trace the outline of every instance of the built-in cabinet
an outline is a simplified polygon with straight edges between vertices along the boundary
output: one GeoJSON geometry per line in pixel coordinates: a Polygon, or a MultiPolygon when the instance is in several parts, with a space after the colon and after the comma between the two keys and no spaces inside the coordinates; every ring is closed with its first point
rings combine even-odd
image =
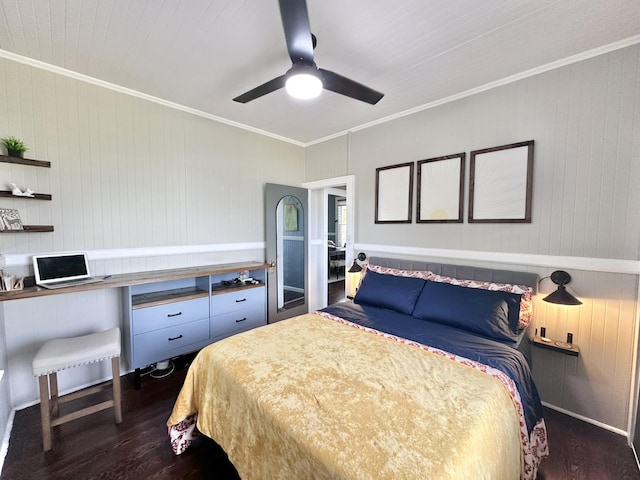
{"type": "Polygon", "coordinates": [[[135,385],[140,386],[140,370],[155,363],[196,351],[211,343],[237,333],[267,324],[266,298],[266,264],[251,263],[220,267],[205,275],[146,283],[128,286],[123,289],[124,319],[124,348],[129,367],[135,369],[135,385]],[[244,282],[238,280],[243,272],[250,278],[244,282]]]}
{"type": "MultiPolygon", "coordinates": [[[[32,166],[50,168],[51,164],[49,161],[26,159],[19,157],[4,155],[0,155],[0,162],[32,166]]],[[[54,231],[54,227],[50,225],[23,225],[23,228],[19,230],[12,230],[8,229],[0,230],[0,233],[17,233],[40,232],[50,232],[54,231]]],[[[11,191],[3,190],[0,193],[0,197],[10,197],[14,199],[39,200],[51,200],[52,198],[51,194],[41,193],[34,193],[32,197],[24,196],[19,196],[13,195],[11,191]]]]}

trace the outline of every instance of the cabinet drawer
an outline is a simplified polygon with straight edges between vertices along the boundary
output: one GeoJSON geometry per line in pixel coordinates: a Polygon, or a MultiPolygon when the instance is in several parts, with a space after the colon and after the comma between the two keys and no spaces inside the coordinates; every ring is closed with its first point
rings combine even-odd
{"type": "Polygon", "coordinates": [[[132,327],[133,335],[136,335],[204,318],[209,316],[209,297],[202,297],[204,298],[193,299],[138,309],[133,310],[132,327]]]}
{"type": "Polygon", "coordinates": [[[253,308],[233,312],[229,312],[224,314],[213,316],[211,320],[212,337],[216,337],[242,331],[261,326],[266,324],[264,309],[263,305],[257,305],[253,308]]]}
{"type": "Polygon", "coordinates": [[[188,346],[200,342],[205,341],[209,339],[209,318],[203,319],[153,331],[134,336],[133,342],[134,358],[134,365],[146,365],[175,356],[180,351],[184,352],[189,351],[188,346]]]}
{"type": "Polygon", "coordinates": [[[265,286],[254,288],[242,289],[235,291],[231,291],[227,293],[214,295],[211,298],[211,315],[216,315],[229,312],[237,311],[242,309],[249,305],[259,305],[264,309],[265,301],[265,286]]]}

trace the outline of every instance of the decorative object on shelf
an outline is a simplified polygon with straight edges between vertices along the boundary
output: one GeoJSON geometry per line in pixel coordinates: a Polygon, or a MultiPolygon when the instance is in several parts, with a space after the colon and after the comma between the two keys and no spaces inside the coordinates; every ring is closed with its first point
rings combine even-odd
{"type": "Polygon", "coordinates": [[[2,286],[1,284],[2,289],[6,291],[19,290],[23,290],[24,279],[17,277],[13,275],[3,275],[2,278],[2,286]]]}
{"type": "Polygon", "coordinates": [[[12,136],[6,137],[1,139],[4,146],[7,150],[9,156],[17,157],[22,158],[24,153],[28,150],[28,148],[25,143],[17,138],[12,136]]]}
{"type": "Polygon", "coordinates": [[[412,223],[412,209],[414,166],[413,162],[378,168],[376,170],[375,201],[375,224],[388,223],[412,223]]]}
{"type": "Polygon", "coordinates": [[[16,196],[33,197],[35,192],[32,189],[28,188],[23,192],[22,190],[13,183],[9,183],[12,189],[12,195],[16,196]]]}
{"type": "Polygon", "coordinates": [[[0,230],[23,230],[23,226],[17,209],[6,209],[2,208],[0,211],[0,230]]]}
{"type": "Polygon", "coordinates": [[[534,140],[472,151],[470,157],[469,204],[468,219],[469,223],[531,223],[533,166],[534,140]]]}
{"type": "Polygon", "coordinates": [[[562,305],[582,305],[582,302],[566,290],[565,285],[571,282],[571,275],[565,271],[558,270],[553,272],[549,277],[554,284],[558,285],[557,290],[546,296],[542,301],[562,305]]]}
{"type": "Polygon", "coordinates": [[[450,155],[418,161],[417,181],[417,223],[463,223],[463,215],[465,153],[459,153],[450,155]]]}

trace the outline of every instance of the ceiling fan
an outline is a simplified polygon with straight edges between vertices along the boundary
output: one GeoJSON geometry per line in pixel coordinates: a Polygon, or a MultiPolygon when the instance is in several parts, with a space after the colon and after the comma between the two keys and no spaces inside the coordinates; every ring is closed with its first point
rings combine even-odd
{"type": "Polygon", "coordinates": [[[275,78],[233,99],[235,102],[246,103],[279,89],[285,87],[289,94],[297,98],[307,99],[317,97],[323,88],[348,97],[374,105],[382,98],[384,94],[334,72],[317,67],[314,61],[315,36],[311,33],[306,0],[279,0],[280,10],[288,52],[292,62],[292,66],[285,74],[275,78]]]}

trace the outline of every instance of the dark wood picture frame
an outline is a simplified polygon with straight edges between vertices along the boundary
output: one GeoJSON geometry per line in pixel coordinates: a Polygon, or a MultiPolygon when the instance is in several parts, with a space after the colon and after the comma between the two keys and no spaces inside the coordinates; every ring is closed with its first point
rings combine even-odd
{"type": "Polygon", "coordinates": [[[531,223],[533,170],[534,140],[472,151],[470,155],[469,201],[468,218],[469,223],[531,223]]]}
{"type": "Polygon", "coordinates": [[[462,223],[464,207],[464,178],[466,154],[464,152],[455,154],[417,161],[417,214],[416,223],[462,223]]]}
{"type": "Polygon", "coordinates": [[[413,180],[414,174],[414,162],[410,162],[377,168],[376,171],[375,198],[375,224],[396,223],[412,223],[412,217],[413,180]]]}

